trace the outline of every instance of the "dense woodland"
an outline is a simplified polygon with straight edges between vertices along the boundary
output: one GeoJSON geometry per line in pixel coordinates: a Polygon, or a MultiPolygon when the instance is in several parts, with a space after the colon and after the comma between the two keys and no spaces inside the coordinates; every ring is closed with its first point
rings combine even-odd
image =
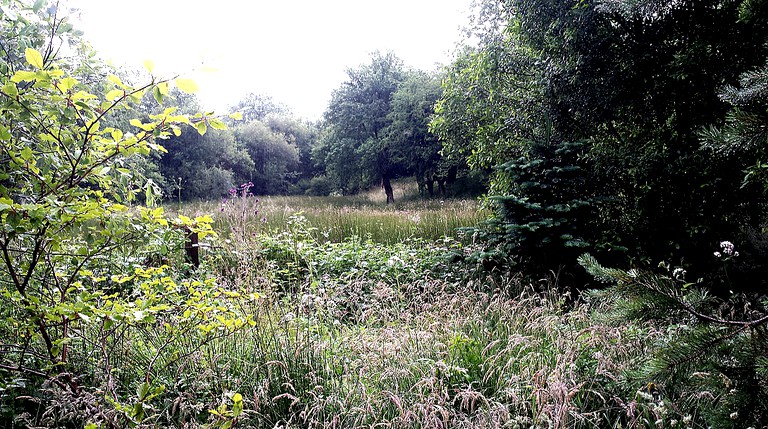
{"type": "Polygon", "coordinates": [[[311,427],[760,428],[768,425],[768,0],[476,0],[451,64],[432,71],[412,69],[392,52],[373,52],[366,64],[350,65],[319,122],[303,120],[267,94],[247,94],[227,112],[207,112],[194,96],[196,84],[182,76],[156,76],[149,61],[142,70],[117,70],[102,62],[57,2],[0,0],[0,423],[4,427],[311,427]],[[384,236],[395,236],[380,219],[390,215],[405,218],[411,235],[397,242],[380,240],[356,227],[339,239],[303,210],[340,201],[339,213],[365,211],[384,236]],[[452,199],[487,214],[486,219],[429,239],[414,226],[447,216],[452,199]],[[192,235],[203,252],[202,262],[185,259],[192,235]],[[269,205],[275,195],[306,203],[288,215],[289,202],[269,205]],[[415,193],[395,199],[398,185],[415,182],[415,193]],[[353,202],[373,192],[383,194],[382,204],[353,202]],[[280,228],[268,223],[281,209],[287,218],[280,228]]]}

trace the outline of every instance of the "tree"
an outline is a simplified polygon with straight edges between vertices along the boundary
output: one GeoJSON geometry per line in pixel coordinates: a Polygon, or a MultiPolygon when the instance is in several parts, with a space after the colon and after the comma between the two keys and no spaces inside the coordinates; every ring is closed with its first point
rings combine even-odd
{"type": "MultiPolygon", "coordinates": [[[[509,31],[498,29],[482,38],[486,44],[480,48],[465,48],[448,68],[443,82],[442,95],[436,104],[435,115],[430,124],[432,130],[442,142],[444,155],[449,158],[465,159],[471,169],[489,169],[508,159],[521,155],[529,142],[550,139],[551,127],[547,127],[548,119],[544,105],[544,83],[542,64],[532,51],[523,44],[519,29],[511,19],[509,31]]],[[[492,182],[491,193],[506,191],[508,182],[498,171],[496,179],[492,182]]],[[[508,14],[499,11],[487,18],[493,22],[508,14]]]]}
{"type": "Polygon", "coordinates": [[[421,193],[428,192],[430,196],[434,194],[434,182],[438,183],[440,195],[445,194],[445,183],[452,175],[455,179],[455,172],[462,163],[458,161],[450,162],[441,156],[442,144],[429,128],[430,121],[434,113],[435,104],[441,95],[440,78],[421,71],[410,71],[393,95],[389,116],[390,124],[387,129],[387,142],[393,149],[402,154],[405,170],[415,175],[421,193]]]}
{"type": "Polygon", "coordinates": [[[335,179],[340,186],[350,190],[377,182],[381,183],[386,193],[388,204],[394,201],[393,191],[391,181],[403,172],[402,154],[386,140],[386,129],[391,124],[390,114],[392,97],[405,77],[402,61],[392,53],[382,54],[377,52],[372,55],[370,63],[347,71],[348,79],[341,87],[334,91],[325,116],[327,131],[323,137],[325,140],[321,155],[330,175],[335,179]]]}
{"type": "MultiPolygon", "coordinates": [[[[686,281],[686,271],[678,267],[661,274],[642,270],[629,271],[601,266],[594,257],[586,254],[579,257],[579,263],[597,280],[608,285],[608,289],[589,292],[589,299],[601,302],[608,318],[619,324],[660,322],[670,327],[668,338],[642,365],[641,370],[628,373],[629,380],[638,385],[647,385],[650,379],[663,394],[659,401],[665,404],[697,403],[702,415],[695,415],[691,427],[762,427],[768,424],[768,386],[765,381],[768,370],[768,311],[764,303],[755,305],[754,300],[739,294],[725,300],[712,296],[705,285],[686,281]]],[[[724,259],[729,259],[739,255],[731,242],[721,242],[724,259]]]]}
{"type": "Polygon", "coordinates": [[[287,114],[289,109],[286,106],[276,102],[270,96],[259,94],[250,93],[229,109],[231,112],[239,112],[242,116],[241,120],[245,122],[260,121],[264,121],[268,116],[275,115],[283,115],[287,114]]]}
{"type": "Polygon", "coordinates": [[[477,232],[493,251],[487,253],[495,258],[513,258],[515,266],[529,273],[540,273],[556,269],[558,273],[573,276],[577,273],[575,259],[587,249],[594,251],[602,245],[596,214],[597,190],[591,189],[592,183],[589,179],[589,163],[583,156],[589,146],[582,142],[572,143],[542,142],[531,145],[527,154],[498,166],[510,179],[512,188],[508,195],[488,197],[497,213],[477,232]]]}
{"type": "MultiPolygon", "coordinates": [[[[765,200],[754,197],[754,190],[741,187],[741,170],[755,163],[742,157],[712,158],[701,151],[700,130],[724,120],[728,107],[717,94],[724,85],[736,83],[740,74],[763,63],[767,54],[768,26],[765,21],[766,1],[633,1],[567,2],[548,0],[510,0],[481,2],[482,12],[475,28],[479,35],[480,47],[467,50],[452,66],[433,126],[450,150],[465,148],[471,165],[478,167],[497,165],[519,156],[531,142],[588,141],[594,187],[605,190],[599,213],[605,236],[614,235],[616,244],[630,249],[631,253],[655,261],[683,258],[702,275],[711,267],[711,244],[728,237],[746,240],[746,232],[760,227],[765,200]]],[[[514,186],[511,178],[499,169],[491,191],[505,196],[514,186]]]]}
{"type": "Polygon", "coordinates": [[[286,115],[269,115],[266,119],[267,124],[272,131],[281,135],[286,142],[296,147],[299,153],[299,162],[296,171],[291,173],[295,180],[308,180],[324,172],[312,161],[312,150],[317,142],[318,134],[318,125],[313,123],[302,121],[286,115]]]}
{"type": "Polygon", "coordinates": [[[202,135],[192,130],[186,130],[178,136],[170,136],[164,144],[169,153],[163,155],[160,162],[162,174],[170,185],[166,192],[166,196],[176,196],[179,191],[182,199],[210,199],[227,195],[229,189],[241,183],[249,181],[255,164],[246,151],[235,138],[231,130],[213,130],[202,135]],[[178,186],[182,189],[174,188],[178,186]]]}
{"type": "Polygon", "coordinates": [[[265,123],[257,121],[252,122],[239,126],[234,130],[235,138],[239,145],[245,149],[253,163],[253,167],[248,178],[254,185],[253,192],[259,195],[286,193],[288,189],[289,172],[294,171],[297,167],[299,160],[299,153],[296,146],[287,141],[288,136],[275,132],[265,123]]]}
{"type": "Polygon", "coordinates": [[[723,124],[718,126],[713,125],[704,129],[700,134],[705,149],[712,150],[715,156],[740,157],[746,156],[754,160],[755,164],[748,169],[748,173],[745,177],[743,186],[758,184],[762,186],[764,191],[768,191],[768,175],[766,175],[766,151],[768,151],[768,92],[768,62],[760,68],[746,72],[741,77],[738,86],[728,85],[720,93],[720,97],[732,107],[728,113],[723,124]]]}
{"type": "MultiPolygon", "coordinates": [[[[79,80],[77,64],[57,59],[58,43],[77,41],[54,8],[27,7],[18,2],[1,1],[0,39],[5,56],[13,60],[0,66],[0,288],[0,363],[1,413],[31,404],[45,423],[29,422],[29,426],[83,426],[89,422],[118,428],[142,423],[149,409],[146,403],[164,390],[153,378],[153,365],[172,363],[175,358],[163,354],[164,347],[154,350],[138,385],[122,385],[114,370],[115,348],[124,341],[142,343],[153,338],[172,343],[176,337],[202,334],[201,329],[228,330],[225,325],[196,312],[200,305],[213,305],[197,298],[217,294],[215,282],[188,279],[178,282],[161,268],[144,265],[153,255],[165,256],[185,238],[184,230],[210,235],[210,218],[167,220],[162,209],[141,207],[131,210],[124,204],[121,178],[133,185],[132,173],[117,162],[132,155],[164,150],[156,140],[181,132],[180,126],[192,125],[202,134],[215,119],[202,115],[178,115],[172,106],[143,120],[134,117],[126,131],[104,125],[112,113],[139,103],[143,94],[156,90],[163,93],[172,84],[189,89],[189,81],[183,79],[167,80],[153,77],[143,86],[130,86],[111,74],[97,93],[79,80]],[[50,405],[77,411],[76,416],[51,409],[50,405]],[[49,395],[38,395],[43,388],[49,395]]],[[[234,308],[220,300],[222,315],[233,323],[234,308]]],[[[202,343],[210,340],[198,335],[202,343]]]]}

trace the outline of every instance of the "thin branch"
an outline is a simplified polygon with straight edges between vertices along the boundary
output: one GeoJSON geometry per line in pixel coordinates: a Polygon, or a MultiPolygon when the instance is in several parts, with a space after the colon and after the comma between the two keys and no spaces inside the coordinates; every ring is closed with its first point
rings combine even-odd
{"type": "Polygon", "coordinates": [[[71,387],[59,380],[55,377],[50,376],[50,375],[40,371],[25,367],[0,364],[0,369],[4,369],[9,371],[18,372],[29,374],[41,377],[46,379],[52,382],[63,389],[67,389],[71,387]]]}

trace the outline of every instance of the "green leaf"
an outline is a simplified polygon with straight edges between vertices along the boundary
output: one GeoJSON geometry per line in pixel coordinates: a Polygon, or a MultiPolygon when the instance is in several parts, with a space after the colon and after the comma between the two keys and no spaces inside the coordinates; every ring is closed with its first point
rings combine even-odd
{"type": "Polygon", "coordinates": [[[115,130],[111,130],[110,133],[112,138],[115,142],[119,141],[123,138],[123,134],[122,130],[118,129],[113,129],[115,130]]]}
{"type": "Polygon", "coordinates": [[[12,207],[13,201],[8,198],[0,198],[0,212],[1,212],[8,209],[12,207]]]}
{"type": "Polygon", "coordinates": [[[38,69],[42,69],[44,65],[43,62],[43,58],[40,52],[32,48],[26,48],[25,53],[25,57],[28,63],[38,69]]]}
{"type": "Polygon", "coordinates": [[[154,129],[154,127],[150,124],[144,124],[138,119],[134,118],[129,121],[130,125],[140,128],[145,131],[150,131],[154,129]]]}
{"type": "Polygon", "coordinates": [[[243,120],[243,116],[242,112],[234,112],[229,115],[229,118],[236,120],[243,120]]]}
{"type": "Polygon", "coordinates": [[[32,150],[30,147],[26,147],[21,151],[20,155],[24,161],[30,161],[33,157],[34,155],[32,150]]]}
{"type": "Polygon", "coordinates": [[[126,88],[126,86],[120,79],[120,78],[114,75],[108,75],[107,79],[111,82],[117,86],[122,88],[126,88]]]}
{"type": "Polygon", "coordinates": [[[0,140],[6,141],[11,139],[12,135],[11,136],[10,130],[1,124],[0,125],[0,140]]]}
{"type": "Polygon", "coordinates": [[[213,119],[209,119],[209,124],[212,128],[220,130],[224,130],[227,128],[225,124],[221,121],[215,118],[211,118],[213,119]]]}
{"type": "Polygon", "coordinates": [[[66,77],[59,82],[59,88],[62,92],[66,92],[73,88],[73,87],[77,85],[78,81],[75,79],[71,77],[66,77]]]}
{"type": "Polygon", "coordinates": [[[149,59],[146,59],[143,64],[144,66],[150,74],[152,74],[154,69],[155,65],[153,61],[149,59]]]}
{"type": "Polygon", "coordinates": [[[119,97],[122,97],[124,94],[124,90],[115,89],[110,91],[105,96],[108,101],[113,101],[119,97]]]}
{"type": "Polygon", "coordinates": [[[2,88],[2,92],[8,96],[10,97],[14,97],[18,94],[18,90],[15,84],[14,83],[9,81],[2,88]]]}
{"type": "Polygon", "coordinates": [[[36,72],[24,71],[17,71],[11,78],[11,82],[19,83],[25,81],[34,81],[38,77],[36,72]]]}
{"type": "Polygon", "coordinates": [[[193,94],[199,91],[199,87],[194,80],[185,78],[178,78],[174,81],[179,90],[189,94],[193,94]]]}
{"type": "Polygon", "coordinates": [[[195,126],[196,129],[200,135],[205,135],[205,134],[207,130],[207,126],[205,122],[201,121],[202,122],[198,122],[195,126]]]}
{"type": "Polygon", "coordinates": [[[164,96],[159,87],[160,86],[155,86],[153,89],[153,96],[157,103],[161,105],[163,104],[163,102],[164,96]]]}
{"type": "Polygon", "coordinates": [[[94,95],[84,91],[79,91],[72,95],[72,99],[75,100],[85,100],[99,98],[94,95]]]}

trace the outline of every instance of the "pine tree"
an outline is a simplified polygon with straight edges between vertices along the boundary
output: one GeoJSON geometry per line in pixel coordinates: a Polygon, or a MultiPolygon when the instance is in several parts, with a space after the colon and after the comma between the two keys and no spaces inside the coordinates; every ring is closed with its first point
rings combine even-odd
{"type": "Polygon", "coordinates": [[[627,271],[602,267],[594,257],[584,254],[579,259],[579,263],[599,281],[610,283],[612,287],[587,294],[588,298],[615,309],[614,314],[607,316],[616,322],[639,321],[656,323],[667,328],[671,335],[669,340],[643,365],[642,369],[628,377],[639,386],[653,384],[658,387],[663,402],[682,415],[694,415],[707,427],[764,427],[768,422],[768,299],[764,297],[733,296],[728,302],[716,297],[699,285],[683,282],[684,273],[678,269],[667,275],[635,270],[627,271]]]}
{"type": "Polygon", "coordinates": [[[519,267],[536,274],[552,270],[558,272],[564,270],[573,273],[577,256],[587,249],[594,249],[595,239],[595,199],[587,175],[589,170],[582,156],[587,149],[585,142],[568,142],[564,143],[533,143],[525,155],[500,165],[497,169],[509,180],[511,192],[489,198],[496,210],[496,215],[479,230],[479,234],[494,251],[489,253],[511,259],[519,267]]]}

